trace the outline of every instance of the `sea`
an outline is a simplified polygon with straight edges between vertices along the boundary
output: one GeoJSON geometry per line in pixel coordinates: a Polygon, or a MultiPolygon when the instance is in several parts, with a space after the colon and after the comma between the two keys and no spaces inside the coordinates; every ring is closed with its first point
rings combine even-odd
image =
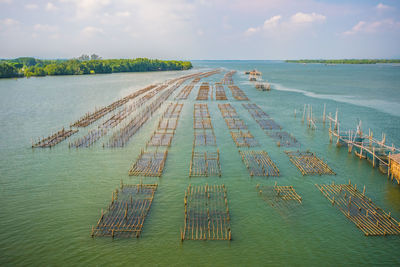
{"type": "MultiPolygon", "coordinates": [[[[186,71],[176,71],[65,76],[51,76],[0,80],[0,266],[268,266],[400,265],[400,236],[366,236],[320,193],[315,184],[346,184],[350,180],[360,188],[366,187],[366,196],[400,222],[400,186],[365,160],[357,158],[343,147],[337,147],[329,141],[329,123],[323,124],[321,120],[325,105],[327,114],[334,116],[337,111],[341,130],[355,130],[360,123],[365,134],[372,130],[374,138],[380,139],[386,133],[386,144],[400,146],[400,64],[350,65],[297,64],[280,61],[193,61],[193,69],[186,71]],[[200,80],[213,84],[220,81],[227,71],[236,70],[232,80],[248,95],[249,101],[236,101],[226,85],[227,101],[196,101],[199,85],[195,86],[187,100],[179,100],[184,104],[161,178],[129,176],[128,171],[153,133],[164,110],[184,86],[179,87],[123,148],[104,148],[111,133],[97,141],[94,146],[87,148],[69,148],[69,144],[112,115],[108,115],[52,148],[32,148],[32,143],[69,125],[87,113],[102,107],[150,84],[159,83],[182,75],[220,68],[220,73],[200,80]],[[184,193],[189,185],[226,185],[232,236],[232,241],[180,241],[180,232],[184,225],[184,193]],[[120,186],[122,180],[123,184],[157,183],[158,187],[140,237],[130,238],[91,237],[91,230],[111,201],[113,191],[120,186]],[[303,176],[284,152],[287,148],[278,146],[259,126],[241,103],[255,103],[301,143],[300,150],[313,152],[325,161],[337,175],[303,176]],[[221,177],[188,177],[193,141],[193,103],[208,103],[217,144],[220,153],[221,177]],[[254,150],[265,150],[280,170],[280,177],[262,177],[250,176],[218,108],[218,103],[231,103],[260,145],[254,150]],[[279,185],[291,185],[302,198],[302,204],[283,209],[271,206],[259,195],[256,185],[272,186],[279,185]],[[262,80],[270,83],[273,90],[265,92],[257,90],[244,72],[253,69],[262,72],[262,80]],[[312,106],[314,116],[318,122],[313,130],[301,121],[305,104],[312,106]]],[[[125,125],[136,113],[119,125],[125,125]]]]}

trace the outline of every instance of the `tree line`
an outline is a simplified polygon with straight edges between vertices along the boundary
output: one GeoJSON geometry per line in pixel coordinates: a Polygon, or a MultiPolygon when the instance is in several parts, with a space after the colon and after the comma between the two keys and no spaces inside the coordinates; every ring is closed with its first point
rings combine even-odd
{"type": "Polygon", "coordinates": [[[314,60],[306,59],[303,59],[299,60],[286,60],[287,63],[313,63],[334,64],[368,64],[387,63],[400,63],[400,59],[334,59],[326,60],[322,59],[314,60]]]}
{"type": "Polygon", "coordinates": [[[0,60],[0,78],[23,77],[55,75],[74,75],[93,74],[106,73],[129,72],[161,71],[174,70],[186,70],[192,68],[192,65],[190,61],[161,60],[144,58],[128,59],[102,59],[95,54],[90,57],[83,55],[80,57],[75,59],[63,60],[45,60],[28,57],[23,57],[7,60],[0,60]]]}

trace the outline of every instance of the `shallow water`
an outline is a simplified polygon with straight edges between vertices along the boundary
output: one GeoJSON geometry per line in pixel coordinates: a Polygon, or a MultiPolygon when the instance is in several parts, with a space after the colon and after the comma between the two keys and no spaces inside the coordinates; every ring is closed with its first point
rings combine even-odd
{"type": "MultiPolygon", "coordinates": [[[[266,135],[242,106],[242,102],[234,100],[229,89],[225,87],[228,98],[263,149],[267,151],[282,173],[278,178],[250,177],[242,162],[217,105],[220,101],[207,101],[221,155],[222,178],[188,178],[193,136],[193,107],[198,87],[193,90],[184,105],[162,178],[143,178],[146,183],[158,182],[159,186],[140,239],[90,238],[91,226],[97,222],[101,209],[107,206],[111,199],[111,192],[119,186],[121,179],[126,183],[138,183],[140,178],[127,176],[128,170],[156,127],[159,114],[166,108],[167,102],[158,111],[131,140],[124,149],[104,149],[100,146],[108,137],[100,139],[93,148],[68,150],[68,140],[51,149],[30,149],[31,138],[45,136],[71,123],[87,112],[111,102],[151,83],[182,75],[182,72],[132,73],[86,76],[71,76],[0,80],[0,224],[0,265],[7,265],[190,265],[285,265],[399,264],[400,258],[396,252],[400,245],[400,236],[367,237],[337,209],[333,207],[315,187],[314,183],[345,183],[350,179],[359,186],[366,185],[367,195],[386,211],[391,211],[394,218],[400,220],[400,189],[366,161],[361,160],[330,144],[327,129],[320,125],[316,131],[309,131],[301,122],[300,116],[294,117],[294,109],[301,113],[304,104],[312,104],[315,114],[321,114],[325,102],[328,112],[334,113],[338,107],[343,128],[355,128],[357,121],[361,119],[365,130],[371,127],[376,137],[385,131],[388,141],[400,145],[400,67],[388,65],[307,65],[257,61],[195,61],[195,70],[220,67],[239,70],[234,76],[235,83],[256,103],[287,131],[293,133],[302,145],[302,149],[309,149],[322,157],[337,174],[336,176],[304,176],[292,165],[284,152],[266,135]],[[188,184],[226,184],[231,218],[232,241],[180,241],[180,229],[183,225],[184,213],[183,196],[188,184]],[[303,206],[285,211],[278,211],[264,202],[256,192],[256,184],[274,185],[275,181],[280,185],[293,185],[303,198],[303,206]],[[256,91],[242,72],[256,67],[276,90],[265,92],[256,91]]],[[[211,82],[220,81],[223,73],[203,79],[211,82]]],[[[81,130],[80,136],[88,131],[81,130]]],[[[75,140],[79,135],[70,138],[75,140]]]]}

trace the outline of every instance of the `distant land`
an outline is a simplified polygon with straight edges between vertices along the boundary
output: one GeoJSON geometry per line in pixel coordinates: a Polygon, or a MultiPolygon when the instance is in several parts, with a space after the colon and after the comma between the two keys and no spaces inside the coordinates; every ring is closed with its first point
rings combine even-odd
{"type": "Polygon", "coordinates": [[[387,63],[400,63],[400,59],[320,59],[314,60],[306,59],[302,59],[300,60],[287,60],[284,62],[291,63],[313,63],[334,64],[368,64],[387,63]]]}
{"type": "Polygon", "coordinates": [[[107,73],[130,72],[160,71],[177,70],[186,70],[192,68],[192,63],[188,61],[163,60],[143,58],[129,59],[104,59],[94,54],[90,56],[85,55],[72,59],[44,60],[31,57],[22,57],[14,59],[0,59],[0,78],[27,77],[35,76],[58,75],[75,75],[94,74],[107,73]]]}

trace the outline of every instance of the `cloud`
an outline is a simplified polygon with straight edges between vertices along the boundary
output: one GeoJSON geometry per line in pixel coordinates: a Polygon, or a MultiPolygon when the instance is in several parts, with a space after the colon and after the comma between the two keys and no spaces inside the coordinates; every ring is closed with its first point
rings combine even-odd
{"type": "Polygon", "coordinates": [[[326,20],[326,17],[323,15],[312,12],[314,13],[310,13],[308,15],[307,13],[298,12],[290,18],[291,22],[296,23],[309,23],[318,22],[322,22],[326,20]]]}
{"type": "Polygon", "coordinates": [[[6,4],[10,4],[14,1],[12,0],[0,0],[0,4],[4,4],[2,3],[6,4]]]}
{"type": "Polygon", "coordinates": [[[386,10],[391,9],[391,7],[382,3],[379,3],[376,7],[377,9],[382,11],[386,10]]]}
{"type": "Polygon", "coordinates": [[[34,29],[35,31],[48,32],[54,32],[58,31],[58,27],[53,25],[43,24],[36,24],[34,25],[34,29]]]}
{"type": "Polygon", "coordinates": [[[34,4],[26,4],[24,7],[27,9],[33,10],[38,8],[38,5],[34,4]]]}
{"type": "Polygon", "coordinates": [[[342,34],[346,36],[353,35],[360,33],[375,33],[387,30],[399,30],[400,28],[400,22],[392,19],[387,19],[383,20],[370,22],[360,21],[354,26],[349,30],[342,33],[342,34]]]}
{"type": "Polygon", "coordinates": [[[20,22],[11,18],[5,18],[7,19],[0,20],[0,25],[2,25],[8,27],[15,26],[20,24],[20,22]]]}
{"type": "Polygon", "coordinates": [[[84,36],[88,37],[92,37],[99,34],[103,34],[104,32],[105,31],[101,28],[90,26],[88,26],[84,28],[81,32],[84,36]]]}
{"type": "Polygon", "coordinates": [[[124,11],[126,12],[117,12],[115,15],[118,17],[128,17],[132,14],[128,11],[124,11]]]}
{"type": "Polygon", "coordinates": [[[48,2],[46,5],[45,9],[48,11],[54,11],[58,10],[58,6],[57,8],[52,2],[48,2]]]}
{"type": "Polygon", "coordinates": [[[290,17],[290,18],[284,21],[282,15],[276,15],[264,21],[263,25],[258,27],[251,27],[246,30],[245,35],[251,35],[259,32],[278,33],[290,33],[296,30],[300,30],[301,28],[305,28],[313,23],[317,23],[322,22],[326,20],[326,16],[319,14],[313,12],[308,14],[306,13],[298,12],[290,17]]]}
{"type": "Polygon", "coordinates": [[[277,15],[275,16],[274,16],[269,19],[265,20],[264,25],[263,23],[263,28],[266,29],[270,28],[274,28],[278,26],[280,19],[281,21],[282,16],[281,15],[277,15]]]}

